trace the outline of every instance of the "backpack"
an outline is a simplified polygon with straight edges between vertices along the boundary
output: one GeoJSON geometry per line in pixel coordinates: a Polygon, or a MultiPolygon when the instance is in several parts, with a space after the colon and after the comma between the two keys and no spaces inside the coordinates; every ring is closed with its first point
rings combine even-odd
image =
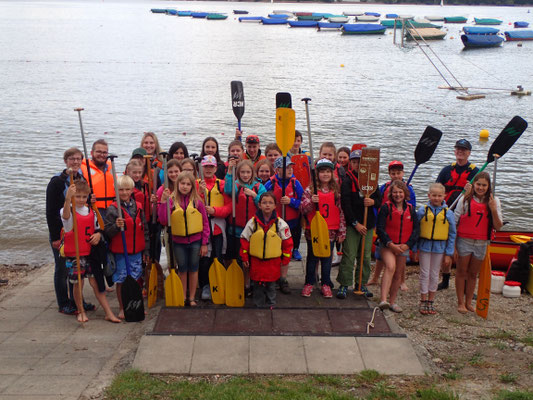
{"type": "Polygon", "coordinates": [[[506,276],[506,280],[520,282],[521,286],[521,291],[524,292],[526,288],[528,282],[530,270],[531,258],[529,257],[533,257],[533,241],[528,241],[530,242],[520,244],[520,247],[518,252],[517,259],[512,262],[510,266],[506,276]]]}

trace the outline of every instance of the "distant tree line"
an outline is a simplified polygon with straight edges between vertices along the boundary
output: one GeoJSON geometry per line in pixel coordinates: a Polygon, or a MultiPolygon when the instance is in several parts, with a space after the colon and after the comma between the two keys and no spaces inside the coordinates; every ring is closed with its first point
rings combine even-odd
{"type": "MultiPolygon", "coordinates": [[[[526,6],[533,5],[533,0],[445,0],[445,5],[493,5],[526,6]]],[[[439,5],[441,0],[381,0],[378,2],[382,2],[388,4],[412,4],[435,5],[439,5]]],[[[367,2],[373,2],[372,0],[367,2]]]]}

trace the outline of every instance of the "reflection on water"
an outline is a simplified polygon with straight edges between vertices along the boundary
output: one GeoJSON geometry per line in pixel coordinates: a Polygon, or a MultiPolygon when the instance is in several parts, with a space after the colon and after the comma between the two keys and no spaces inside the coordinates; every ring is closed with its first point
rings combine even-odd
{"type": "MultiPolygon", "coordinates": [[[[148,9],[154,7],[232,12],[233,8],[250,10],[250,15],[265,15],[275,8],[341,13],[350,9],[420,15],[438,14],[496,17],[508,22],[533,19],[525,8],[496,8],[375,5],[233,3],[116,1],[112,2],[25,1],[23,13],[17,2],[0,2],[0,61],[3,73],[0,77],[1,148],[0,231],[2,262],[51,260],[44,211],[45,188],[52,175],[63,169],[62,152],[72,145],[82,148],[75,107],[84,107],[83,117],[89,144],[98,138],[106,138],[121,170],[145,130],[156,131],[164,148],[179,139],[197,152],[204,137],[212,135],[220,140],[223,156],[237,126],[231,109],[230,80],[243,80],[246,108],[241,124],[246,133],[257,133],[264,144],[274,141],[275,92],[291,91],[299,130],[306,132],[304,105],[298,99],[311,96],[310,113],[315,148],[327,139],[343,146],[362,141],[382,149],[382,181],[386,176],[386,165],[393,159],[403,160],[408,174],[414,166],[413,150],[426,125],[436,126],[445,133],[432,160],[420,167],[413,181],[419,200],[425,199],[425,189],[445,164],[453,160],[453,143],[461,136],[474,142],[472,160],[481,166],[491,142],[477,143],[480,129],[489,129],[492,140],[515,114],[533,121],[531,99],[514,97],[502,92],[471,102],[458,101],[452,91],[436,89],[443,81],[418,48],[395,48],[390,32],[380,36],[344,37],[338,33],[239,23],[232,14],[226,21],[210,21],[151,14],[148,9]]],[[[533,44],[525,42],[522,48],[511,42],[500,48],[463,53],[458,25],[448,25],[448,39],[430,44],[464,86],[510,88],[522,83],[527,90],[533,87],[529,66],[533,57],[533,44]]],[[[498,164],[498,190],[509,227],[530,229],[532,208],[524,200],[532,195],[525,174],[532,174],[529,159],[533,147],[527,133],[498,164]]]]}

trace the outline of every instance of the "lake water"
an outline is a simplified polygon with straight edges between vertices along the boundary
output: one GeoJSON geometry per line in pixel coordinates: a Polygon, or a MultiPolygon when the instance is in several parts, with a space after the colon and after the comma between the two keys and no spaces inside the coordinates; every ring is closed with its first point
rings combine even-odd
{"type": "MultiPolygon", "coordinates": [[[[352,10],[405,14],[481,17],[503,18],[502,30],[513,29],[508,23],[518,20],[533,21],[529,8],[501,7],[410,6],[367,4],[323,4],[127,1],[0,1],[0,116],[0,168],[0,250],[2,263],[39,263],[52,261],[45,216],[45,190],[51,176],[63,169],[62,153],[67,147],[82,146],[75,107],[84,107],[83,119],[89,145],[98,138],[106,138],[121,170],[145,130],[156,132],[164,148],[181,139],[193,150],[198,150],[204,137],[212,134],[220,140],[223,157],[237,125],[231,109],[230,80],[243,80],[246,108],[242,123],[245,133],[257,133],[264,144],[275,141],[275,93],[281,91],[291,92],[297,119],[297,128],[306,133],[303,97],[310,97],[311,127],[316,148],[327,139],[341,146],[361,142],[381,148],[381,181],[385,181],[386,165],[393,159],[403,160],[408,174],[414,166],[413,150],[427,124],[441,129],[445,133],[432,160],[420,167],[412,182],[421,201],[427,187],[445,164],[453,161],[453,143],[462,136],[473,142],[472,162],[484,163],[490,143],[514,115],[533,121],[532,97],[510,96],[508,92],[493,92],[484,99],[467,102],[456,99],[457,93],[436,88],[445,83],[419,49],[394,47],[391,32],[377,36],[342,36],[338,33],[241,23],[231,13],[233,9],[246,9],[253,15],[266,15],[274,9],[336,13],[352,10]],[[152,14],[150,8],[227,12],[230,17],[224,21],[211,21],[152,14]],[[490,142],[477,142],[480,129],[491,131],[490,142]]],[[[513,89],[520,84],[532,90],[533,41],[518,48],[516,42],[505,43],[501,48],[463,51],[459,31],[462,25],[446,25],[447,40],[431,43],[431,48],[465,87],[513,89]]],[[[509,228],[530,229],[533,222],[531,211],[531,131],[527,132],[498,164],[497,191],[502,200],[504,216],[509,228]]]]}

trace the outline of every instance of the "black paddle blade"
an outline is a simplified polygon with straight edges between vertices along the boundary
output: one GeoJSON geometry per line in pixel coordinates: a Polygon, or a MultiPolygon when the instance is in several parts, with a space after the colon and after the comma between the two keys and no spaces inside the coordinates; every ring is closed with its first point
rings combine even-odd
{"type": "Polygon", "coordinates": [[[122,301],[124,309],[124,317],[127,322],[137,322],[145,320],[144,306],[141,287],[132,276],[128,275],[122,285],[121,292],[122,301]]]}
{"type": "Polygon", "coordinates": [[[442,132],[439,130],[431,126],[427,126],[422,136],[419,141],[414,153],[416,165],[422,164],[426,162],[431,158],[435,151],[437,147],[442,136],[442,132]]]}
{"type": "Polygon", "coordinates": [[[503,130],[498,136],[492,144],[489,150],[487,157],[487,163],[494,162],[494,153],[502,157],[513,145],[518,139],[521,135],[526,129],[528,125],[526,121],[519,116],[515,116],[507,125],[503,130]]]}
{"type": "Polygon", "coordinates": [[[245,109],[244,94],[243,89],[243,85],[241,81],[231,81],[231,85],[232,105],[234,114],[236,118],[240,121],[244,113],[245,109]]]}
{"type": "Polygon", "coordinates": [[[276,94],[276,108],[292,108],[292,101],[291,94],[287,92],[279,92],[277,93],[276,94]]]}

